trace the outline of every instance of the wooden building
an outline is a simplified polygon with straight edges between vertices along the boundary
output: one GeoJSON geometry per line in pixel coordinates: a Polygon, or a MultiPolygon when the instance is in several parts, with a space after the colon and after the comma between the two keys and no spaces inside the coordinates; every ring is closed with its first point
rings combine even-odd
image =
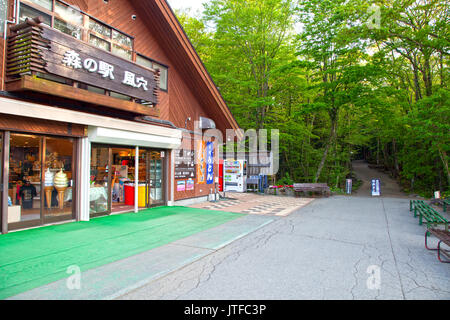
{"type": "Polygon", "coordinates": [[[0,186],[1,232],[62,221],[87,220],[94,216],[133,211],[159,205],[173,205],[204,199],[213,191],[217,172],[218,152],[214,152],[213,163],[207,163],[220,140],[212,138],[213,144],[200,141],[206,129],[214,129],[224,136],[227,129],[239,129],[238,125],[171,9],[165,0],[132,1],[128,0],[9,0],[0,17],[2,23],[0,90],[0,186]],[[193,128],[195,123],[201,123],[200,129],[193,128]],[[198,145],[197,151],[187,150],[198,145]]]}

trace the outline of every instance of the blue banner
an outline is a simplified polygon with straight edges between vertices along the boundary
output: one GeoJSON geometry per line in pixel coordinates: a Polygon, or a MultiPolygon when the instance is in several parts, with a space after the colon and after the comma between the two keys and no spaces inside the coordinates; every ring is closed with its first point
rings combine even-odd
{"type": "Polygon", "coordinates": [[[206,160],[207,167],[206,165],[207,171],[207,184],[212,184],[214,181],[214,171],[213,162],[214,164],[213,155],[213,142],[207,142],[206,147],[206,152],[207,162],[206,160]]]}

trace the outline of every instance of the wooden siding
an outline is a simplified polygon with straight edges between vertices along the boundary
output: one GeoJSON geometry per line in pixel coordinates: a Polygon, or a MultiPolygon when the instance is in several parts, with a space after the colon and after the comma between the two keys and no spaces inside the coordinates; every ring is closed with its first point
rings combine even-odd
{"type": "MultiPolygon", "coordinates": [[[[178,127],[184,128],[186,118],[191,117],[192,121],[187,123],[187,128],[192,130],[194,123],[201,116],[207,117],[214,120],[218,129],[225,133],[226,128],[238,128],[237,124],[210,77],[165,0],[148,0],[144,1],[132,0],[109,1],[105,3],[101,0],[64,0],[68,3],[78,7],[86,13],[114,27],[135,38],[134,43],[135,51],[169,67],[168,74],[168,92],[160,91],[159,96],[160,119],[168,120],[172,122],[178,127]],[[136,15],[138,19],[132,20],[131,15],[136,15]]],[[[14,0],[9,0],[11,4],[14,0]]]]}
{"type": "Polygon", "coordinates": [[[87,131],[87,127],[82,125],[65,123],[39,119],[2,114],[0,118],[0,130],[17,131],[35,133],[56,135],[65,136],[82,137],[86,135],[87,131]]]}

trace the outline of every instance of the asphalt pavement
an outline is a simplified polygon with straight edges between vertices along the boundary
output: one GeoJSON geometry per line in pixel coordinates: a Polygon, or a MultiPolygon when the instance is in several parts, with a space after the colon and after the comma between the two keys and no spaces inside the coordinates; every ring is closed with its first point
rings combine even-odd
{"type": "Polygon", "coordinates": [[[117,298],[124,299],[293,299],[450,299],[450,266],[439,262],[434,251],[427,251],[424,246],[425,227],[418,225],[418,221],[409,211],[409,200],[405,198],[348,196],[333,196],[329,198],[318,199],[290,215],[277,219],[245,237],[235,241],[215,252],[117,298]]]}

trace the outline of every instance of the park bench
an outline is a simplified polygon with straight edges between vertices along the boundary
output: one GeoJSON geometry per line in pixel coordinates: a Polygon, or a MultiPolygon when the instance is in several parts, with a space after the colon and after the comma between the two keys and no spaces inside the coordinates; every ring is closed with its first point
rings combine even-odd
{"type": "Polygon", "coordinates": [[[425,245],[426,249],[431,250],[436,250],[437,252],[437,256],[440,262],[446,263],[450,263],[450,250],[444,249],[441,248],[441,244],[442,242],[448,246],[450,247],[450,232],[447,230],[438,229],[429,227],[426,232],[425,235],[425,245]],[[429,248],[428,246],[427,239],[429,235],[432,235],[439,239],[438,243],[437,248],[429,248]],[[441,259],[441,255],[445,256],[446,260],[441,259]]]}
{"type": "Polygon", "coordinates": [[[296,196],[301,192],[305,193],[310,192],[319,192],[323,195],[329,196],[330,194],[330,189],[326,183],[294,183],[293,185],[293,189],[296,196]]]}
{"type": "Polygon", "coordinates": [[[434,209],[422,200],[410,200],[410,211],[414,211],[414,217],[418,217],[416,216],[419,215],[419,225],[422,225],[424,220],[426,221],[427,227],[440,225],[444,225],[446,231],[448,228],[448,221],[443,217],[434,209]]]}

